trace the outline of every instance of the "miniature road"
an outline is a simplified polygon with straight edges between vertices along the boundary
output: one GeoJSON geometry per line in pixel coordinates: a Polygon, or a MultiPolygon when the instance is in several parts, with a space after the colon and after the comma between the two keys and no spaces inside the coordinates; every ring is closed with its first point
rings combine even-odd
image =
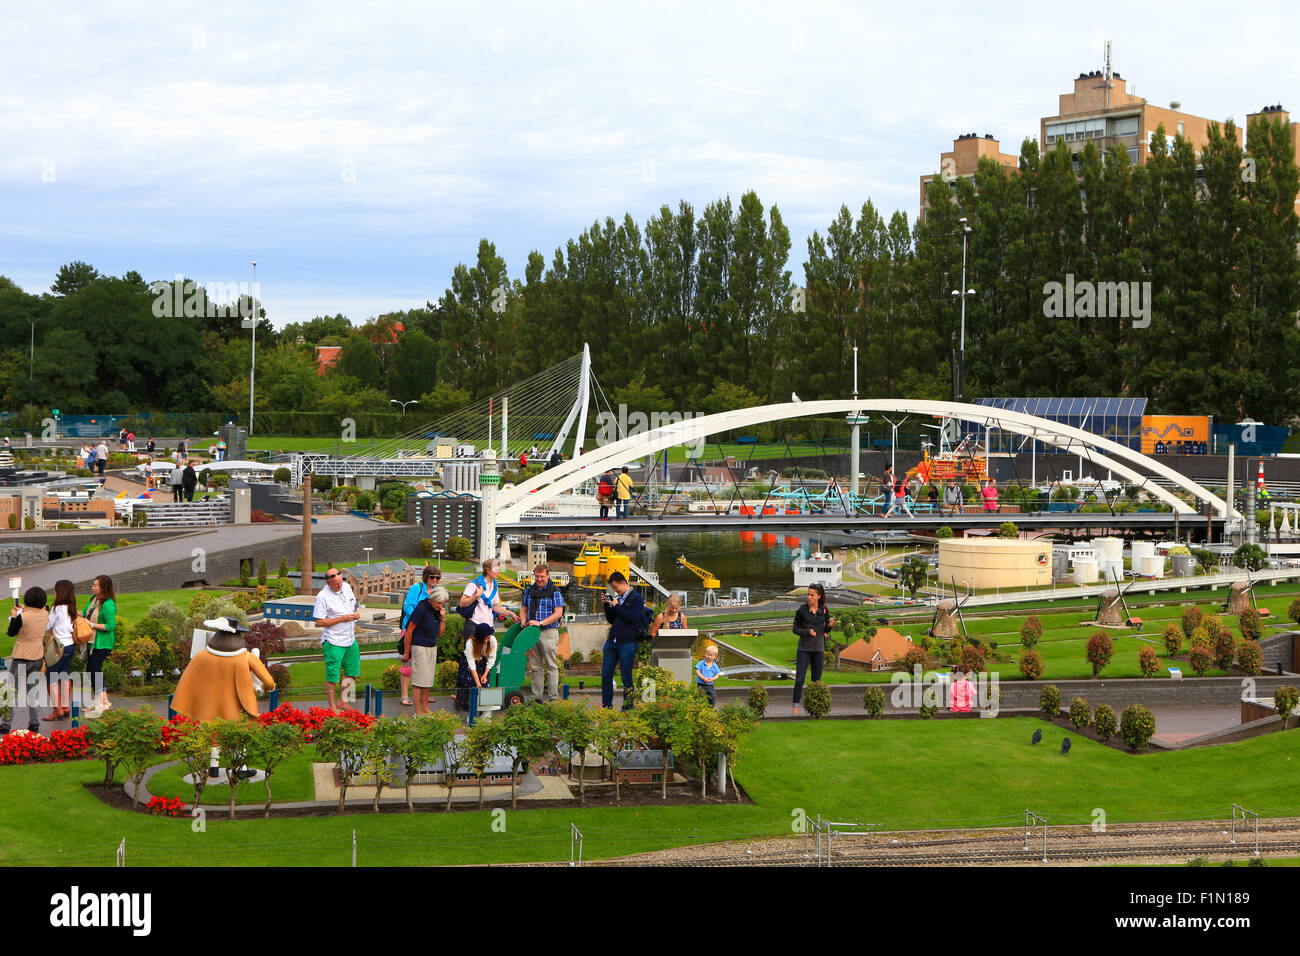
{"type": "MultiPolygon", "coordinates": [[[[20,572],[25,586],[39,586],[52,593],[55,581],[65,578],[77,582],[87,581],[99,574],[117,575],[125,572],[143,570],[191,557],[196,548],[202,548],[209,557],[227,550],[239,550],[255,544],[277,539],[293,542],[301,538],[301,524],[259,523],[199,529],[160,541],[55,560],[20,572]]],[[[375,522],[350,516],[319,516],[313,535],[353,534],[374,529],[375,522]]]]}

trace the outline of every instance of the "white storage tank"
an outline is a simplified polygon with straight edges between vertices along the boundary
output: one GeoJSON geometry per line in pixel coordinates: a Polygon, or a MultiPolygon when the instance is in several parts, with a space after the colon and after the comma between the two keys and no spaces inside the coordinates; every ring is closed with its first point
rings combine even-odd
{"type": "Polygon", "coordinates": [[[1074,561],[1075,583],[1079,585],[1083,585],[1096,583],[1098,579],[1098,561],[1094,558],[1078,558],[1074,561]]]}

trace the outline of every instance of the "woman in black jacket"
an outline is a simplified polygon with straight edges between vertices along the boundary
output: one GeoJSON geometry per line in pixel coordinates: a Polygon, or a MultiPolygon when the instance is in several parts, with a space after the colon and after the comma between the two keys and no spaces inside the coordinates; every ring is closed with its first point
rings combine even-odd
{"type": "Polygon", "coordinates": [[[796,676],[793,693],[793,715],[798,716],[805,674],[811,664],[812,681],[821,680],[824,660],[826,634],[834,625],[825,604],[825,592],[822,584],[810,584],[807,596],[807,604],[796,611],[792,630],[799,639],[797,651],[796,676]]]}

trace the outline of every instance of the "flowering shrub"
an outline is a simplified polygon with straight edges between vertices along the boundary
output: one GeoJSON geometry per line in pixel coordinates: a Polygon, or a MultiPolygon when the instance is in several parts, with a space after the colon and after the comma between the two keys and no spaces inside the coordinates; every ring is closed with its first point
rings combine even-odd
{"type": "Polygon", "coordinates": [[[1109,662],[1113,654],[1113,642],[1110,636],[1104,631],[1097,631],[1090,638],[1086,647],[1086,658],[1092,667],[1092,676],[1096,677],[1109,662]]]}
{"type": "Polygon", "coordinates": [[[146,810],[151,814],[157,816],[180,817],[184,811],[186,804],[178,798],[172,797],[153,796],[146,806],[146,810]]]}
{"type": "Polygon", "coordinates": [[[375,721],[375,717],[353,710],[332,711],[323,707],[313,707],[305,712],[287,703],[259,716],[258,720],[261,725],[266,726],[277,723],[288,723],[298,727],[307,741],[311,741],[327,719],[336,717],[352,723],[364,730],[369,728],[375,721]]]}
{"type": "Polygon", "coordinates": [[[1159,667],[1156,651],[1151,646],[1145,646],[1140,649],[1138,660],[1140,670],[1144,677],[1151,678],[1157,674],[1159,667]]]}
{"type": "Polygon", "coordinates": [[[1179,651],[1183,642],[1184,632],[1177,624],[1171,622],[1166,627],[1164,631],[1164,645],[1169,656],[1176,655],[1179,651]]]}
{"type": "Polygon", "coordinates": [[[1245,640],[1237,647],[1238,666],[1248,674],[1255,676],[1260,674],[1262,667],[1262,657],[1258,642],[1251,640],[1245,640]]]}
{"type": "Polygon", "coordinates": [[[1020,631],[1021,643],[1027,649],[1031,648],[1038,642],[1042,635],[1043,630],[1041,620],[1035,615],[1030,615],[1025,621],[1020,631]]]}
{"type": "Polygon", "coordinates": [[[1190,607],[1182,614],[1182,630],[1189,640],[1192,639],[1194,632],[1201,627],[1204,619],[1204,615],[1198,607],[1190,607]]]}
{"type": "Polygon", "coordinates": [[[75,728],[66,730],[55,730],[48,736],[55,753],[54,760],[59,761],[64,760],[85,759],[90,757],[90,743],[84,727],[80,726],[75,728]]]}
{"type": "Polygon", "coordinates": [[[159,752],[168,752],[174,739],[185,731],[185,725],[197,723],[184,715],[178,714],[162,727],[158,748],[159,752]]]}
{"type": "Polygon", "coordinates": [[[1040,654],[1033,649],[1022,653],[1019,663],[1019,670],[1025,678],[1032,681],[1040,678],[1043,673],[1043,666],[1040,654]]]}
{"type": "Polygon", "coordinates": [[[1100,739],[1105,741],[1116,734],[1118,727],[1116,716],[1112,708],[1104,703],[1097,706],[1093,719],[1093,726],[1100,739]]]}
{"type": "Polygon", "coordinates": [[[55,759],[54,748],[47,737],[25,730],[15,730],[0,738],[0,765],[12,765],[48,762],[55,759]]]}

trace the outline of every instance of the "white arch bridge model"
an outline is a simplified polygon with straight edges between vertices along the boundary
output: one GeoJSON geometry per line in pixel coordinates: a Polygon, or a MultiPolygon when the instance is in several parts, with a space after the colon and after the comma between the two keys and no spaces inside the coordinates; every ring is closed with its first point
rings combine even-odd
{"type": "MultiPolygon", "coordinates": [[[[1139,468],[1166,480],[1210,506],[1222,516],[1226,511],[1226,503],[1199,484],[1143,453],[1079,428],[1024,413],[965,403],[921,400],[875,399],[795,402],[752,407],[692,419],[659,427],[597,448],[534,476],[497,496],[497,522],[519,522],[526,511],[572,489],[605,470],[677,445],[694,442],[715,433],[800,417],[846,415],[850,413],[897,413],[965,420],[1034,439],[1053,446],[1088,453],[1092,464],[1105,468],[1135,484],[1142,485],[1150,479],[1139,468]]],[[[1181,514],[1196,514],[1196,510],[1162,486],[1149,485],[1149,492],[1181,514]]]]}

